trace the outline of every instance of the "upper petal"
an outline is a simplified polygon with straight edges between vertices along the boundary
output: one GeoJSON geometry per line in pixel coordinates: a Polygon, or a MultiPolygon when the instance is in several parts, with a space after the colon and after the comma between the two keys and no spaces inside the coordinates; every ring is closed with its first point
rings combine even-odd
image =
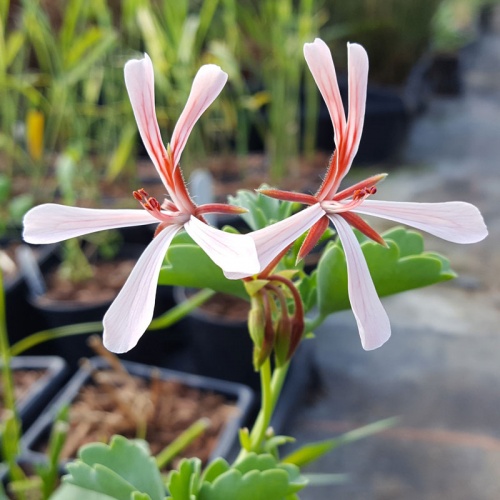
{"type": "Polygon", "coordinates": [[[359,243],[349,225],[340,215],[329,215],[336,228],[345,253],[348,278],[348,293],[351,306],[357,323],[362,345],[365,350],[375,349],[383,345],[389,338],[391,334],[390,322],[386,312],[382,305],[375,288],[359,243]]]}
{"type": "Polygon", "coordinates": [[[182,152],[193,127],[202,114],[206,110],[219,94],[227,81],[228,75],[218,66],[213,64],[209,64],[201,67],[195,77],[187,103],[175,127],[170,144],[173,156],[173,165],[177,166],[179,162],[182,152]]]}
{"type": "Polygon", "coordinates": [[[367,53],[361,45],[348,43],[348,75],[349,97],[349,108],[346,128],[338,146],[338,166],[335,178],[332,182],[328,183],[328,189],[327,198],[333,197],[337,191],[342,180],[349,171],[355,156],[358,150],[364,123],[366,104],[368,73],[369,66],[367,53]]]}
{"type": "Polygon", "coordinates": [[[349,97],[349,107],[346,131],[346,135],[342,142],[342,171],[339,173],[338,184],[348,172],[359,147],[362,133],[365,115],[369,64],[368,60],[368,56],[364,48],[358,44],[348,43],[348,75],[349,97]]]}
{"type": "MultiPolygon", "coordinates": [[[[283,220],[259,230],[248,234],[254,240],[258,255],[259,261],[259,272],[265,269],[272,261],[275,257],[318,221],[325,213],[318,203],[307,208],[283,220]]],[[[234,279],[239,279],[250,275],[241,273],[225,274],[227,278],[234,279]]]]}
{"type": "Polygon", "coordinates": [[[345,114],[339,89],[332,56],[329,48],[323,40],[316,38],[314,42],[304,44],[304,56],[311,72],[327,106],[333,123],[336,145],[339,146],[339,139],[343,136],[346,124],[345,114]]]}
{"type": "Polygon", "coordinates": [[[216,229],[202,222],[192,215],[190,219],[184,226],[185,230],[193,239],[222,270],[228,273],[241,273],[245,276],[249,276],[255,274],[259,271],[259,263],[257,253],[254,242],[249,235],[244,235],[229,233],[216,229]]]}
{"type": "Polygon", "coordinates": [[[144,58],[139,60],[129,60],[125,65],[124,70],[125,82],[135,117],[141,137],[145,147],[163,182],[171,194],[172,185],[168,171],[167,152],[162,140],[155,112],[154,75],[153,66],[151,60],[146,53],[144,58]]]}
{"type": "Polygon", "coordinates": [[[24,227],[23,237],[26,242],[34,244],[42,244],[53,243],[90,233],[103,230],[116,228],[150,224],[158,221],[145,210],[125,209],[95,209],[74,207],[55,204],[44,204],[33,208],[26,213],[23,222],[24,227]]]}
{"type": "Polygon", "coordinates": [[[473,205],[463,202],[428,203],[384,201],[368,199],[364,201],[360,206],[352,211],[369,215],[373,215],[411,226],[452,242],[466,244],[481,241],[487,236],[488,232],[482,216],[478,209],[473,205]]]}
{"type": "Polygon", "coordinates": [[[106,313],[103,320],[104,329],[103,340],[105,347],[112,352],[119,353],[127,352],[134,347],[149,325],[153,317],[156,290],[158,277],[166,251],[176,233],[180,230],[182,226],[175,225],[167,227],[158,234],[148,246],[139,259],[122,289],[106,313]]]}

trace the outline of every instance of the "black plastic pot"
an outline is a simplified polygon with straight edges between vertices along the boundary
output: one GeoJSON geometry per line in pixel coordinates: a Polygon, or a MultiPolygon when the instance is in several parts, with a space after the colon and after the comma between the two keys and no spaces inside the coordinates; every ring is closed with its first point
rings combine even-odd
{"type": "MultiPolygon", "coordinates": [[[[35,313],[40,319],[39,330],[49,329],[64,326],[90,322],[101,322],[112,301],[108,300],[96,303],[84,304],[62,301],[41,301],[37,298],[32,298],[28,300],[35,313]]],[[[174,350],[183,343],[184,337],[171,327],[168,331],[158,331],[147,333],[142,337],[137,346],[123,357],[134,361],[155,364],[161,364],[165,352],[174,350]]],[[[79,360],[83,357],[90,357],[96,354],[87,346],[88,333],[50,340],[38,347],[38,351],[47,354],[53,354],[63,357],[73,371],[77,369],[79,360]]],[[[171,308],[173,304],[171,287],[158,287],[156,296],[155,315],[159,315],[171,308]]],[[[138,259],[144,249],[144,245],[128,244],[123,246],[117,258],[122,259],[138,259]]]]}
{"type": "MultiPolygon", "coordinates": [[[[252,358],[253,346],[248,331],[246,321],[232,321],[220,316],[214,316],[200,309],[196,309],[189,314],[184,323],[185,328],[189,328],[188,335],[190,343],[184,357],[189,361],[185,364],[196,373],[205,376],[216,377],[250,386],[256,393],[260,394],[260,381],[259,376],[253,369],[252,358]]],[[[310,340],[305,340],[301,344],[294,355],[279,399],[277,403],[271,424],[276,433],[280,434],[285,432],[297,407],[302,403],[310,392],[318,388],[319,383],[314,356],[314,343],[310,340]]],[[[187,297],[185,289],[175,287],[174,294],[176,301],[180,302],[185,301],[187,297]]]]}
{"type": "Polygon", "coordinates": [[[22,423],[23,429],[27,429],[36,419],[60,389],[65,381],[68,374],[68,366],[62,358],[53,356],[20,356],[12,358],[11,367],[13,371],[22,370],[45,370],[44,375],[40,378],[31,386],[29,390],[20,400],[16,402],[17,409],[22,423]]]}
{"type": "MultiPolygon", "coordinates": [[[[230,319],[224,316],[215,316],[198,307],[185,318],[184,324],[189,341],[189,351],[192,359],[194,372],[204,376],[218,378],[247,385],[258,391],[260,387],[259,375],[254,371],[252,361],[253,345],[249,335],[246,321],[230,319]]],[[[181,303],[187,300],[186,288],[174,287],[174,297],[177,303],[181,303]]]]}
{"type": "MultiPolygon", "coordinates": [[[[237,450],[239,439],[238,435],[240,427],[248,424],[249,417],[253,404],[254,395],[251,389],[243,385],[196,375],[125,361],[123,363],[128,372],[136,376],[148,379],[154,374],[164,380],[175,380],[191,388],[220,394],[236,404],[237,410],[220,435],[219,440],[211,455],[211,459],[218,457],[223,457],[229,460],[233,458],[237,450]]],[[[29,462],[39,462],[44,460],[44,455],[36,450],[37,445],[47,439],[52,424],[58,412],[63,405],[70,404],[77,396],[82,386],[90,382],[90,372],[82,367],[71,379],[53,403],[30,428],[23,438],[22,446],[23,450],[23,458],[29,462]]],[[[108,368],[107,362],[101,358],[94,358],[90,360],[94,368],[108,368]]]]}
{"type": "MultiPolygon", "coordinates": [[[[43,321],[36,311],[34,311],[27,299],[29,292],[28,287],[24,278],[20,272],[10,278],[6,278],[4,283],[6,311],[6,320],[9,342],[11,345],[30,334],[39,330],[40,321],[43,321]]],[[[40,246],[32,246],[39,267],[43,272],[50,268],[56,260],[56,255],[57,245],[44,245],[40,246]]],[[[29,354],[39,354],[34,351],[29,354]]]]}
{"type": "MultiPolygon", "coordinates": [[[[360,144],[355,160],[356,164],[371,164],[384,162],[393,158],[399,151],[405,140],[410,122],[410,114],[403,99],[398,92],[383,87],[369,86],[367,93],[366,110],[363,131],[360,144]]],[[[317,148],[324,151],[334,151],[334,144],[333,127],[329,113],[325,103],[321,100],[318,120],[317,143],[317,148]]],[[[343,79],[339,79],[339,86],[346,111],[347,109],[347,82],[343,79]]]]}

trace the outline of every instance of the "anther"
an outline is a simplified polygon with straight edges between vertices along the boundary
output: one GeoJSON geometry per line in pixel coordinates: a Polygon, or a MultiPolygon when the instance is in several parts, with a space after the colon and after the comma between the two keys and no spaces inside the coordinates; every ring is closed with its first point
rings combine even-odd
{"type": "Polygon", "coordinates": [[[354,191],[353,195],[353,199],[354,201],[358,201],[370,195],[376,194],[377,190],[378,189],[374,186],[370,186],[372,187],[365,187],[361,189],[354,191]]]}
{"type": "Polygon", "coordinates": [[[133,194],[134,198],[141,202],[145,200],[149,197],[148,193],[142,188],[141,189],[134,191],[133,190],[133,194]]]}
{"type": "Polygon", "coordinates": [[[148,205],[150,205],[153,209],[158,211],[161,209],[161,205],[160,204],[155,198],[151,197],[149,197],[148,201],[148,205]]]}

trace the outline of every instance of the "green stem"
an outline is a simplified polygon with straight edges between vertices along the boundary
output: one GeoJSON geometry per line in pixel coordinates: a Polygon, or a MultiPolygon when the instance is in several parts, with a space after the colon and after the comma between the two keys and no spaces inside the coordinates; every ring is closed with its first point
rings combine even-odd
{"type": "MultiPolygon", "coordinates": [[[[5,431],[5,435],[1,436],[0,449],[0,453],[8,464],[10,479],[16,481],[25,479],[25,475],[21,468],[18,466],[17,461],[21,436],[21,423],[17,413],[14,388],[11,365],[11,353],[9,347],[9,343],[6,322],[5,295],[3,281],[3,275],[0,268],[0,350],[3,393],[4,419],[0,429],[2,435],[5,431]]],[[[25,494],[21,494],[17,497],[22,500],[26,498],[25,494]]]]}
{"type": "Polygon", "coordinates": [[[311,320],[310,320],[306,318],[304,332],[307,333],[311,332],[315,329],[317,328],[323,323],[327,316],[323,315],[319,315],[315,318],[311,320]]]}
{"type": "Polygon", "coordinates": [[[274,406],[273,405],[273,397],[271,379],[271,366],[270,359],[269,356],[260,368],[261,392],[261,409],[259,415],[262,414],[261,419],[257,421],[250,435],[251,450],[258,452],[265,437],[265,434],[270,423],[274,406]]]}
{"type": "Polygon", "coordinates": [[[42,331],[32,334],[22,339],[13,345],[10,350],[11,355],[15,356],[20,354],[28,349],[33,347],[41,343],[54,339],[68,336],[102,331],[102,322],[89,322],[74,325],[70,325],[42,331]]]}
{"type": "MultiPolygon", "coordinates": [[[[102,331],[102,322],[88,322],[72,325],[68,325],[34,333],[22,339],[13,345],[10,349],[10,356],[16,356],[37,345],[47,341],[68,336],[91,333],[102,331]]],[[[216,292],[206,289],[195,294],[185,302],[176,306],[151,322],[148,330],[156,330],[165,328],[173,324],[181,319],[194,309],[202,304],[216,292]]],[[[0,349],[2,348],[0,343],[0,349]]]]}
{"type": "MultiPolygon", "coordinates": [[[[265,437],[265,433],[270,423],[274,409],[281,393],[284,382],[289,369],[290,361],[289,361],[280,367],[275,369],[272,375],[269,386],[270,390],[270,396],[269,401],[264,402],[264,390],[263,393],[263,400],[262,405],[251,432],[250,435],[251,451],[258,451],[263,438],[265,437]],[[256,448],[255,444],[256,442],[258,446],[256,448]],[[258,442],[259,437],[260,441],[258,442]]],[[[236,459],[235,464],[245,457],[248,452],[243,448],[236,459]]]]}
{"type": "Polygon", "coordinates": [[[9,347],[9,343],[6,323],[5,296],[3,282],[3,276],[0,269],[0,353],[2,364],[2,377],[3,389],[4,407],[15,413],[15,400],[12,373],[10,366],[11,355],[9,347]]]}
{"type": "Polygon", "coordinates": [[[175,306],[157,318],[153,319],[147,331],[152,331],[166,328],[179,321],[192,311],[201,305],[214,295],[215,291],[208,289],[203,289],[192,296],[184,302],[175,306]]]}
{"type": "Polygon", "coordinates": [[[205,418],[201,418],[195,422],[187,429],[183,432],[156,456],[156,462],[159,469],[164,468],[176,456],[181,452],[199,436],[205,432],[210,427],[211,423],[209,419],[205,418]]]}

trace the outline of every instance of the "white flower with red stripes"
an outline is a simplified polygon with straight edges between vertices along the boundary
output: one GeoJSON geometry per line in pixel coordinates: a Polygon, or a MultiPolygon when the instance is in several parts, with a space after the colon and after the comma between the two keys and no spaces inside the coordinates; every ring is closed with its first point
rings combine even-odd
{"type": "MultiPolygon", "coordinates": [[[[348,44],[348,88],[349,94],[348,117],[346,118],[330,50],[322,40],[317,39],[312,43],[304,44],[304,56],[328,108],[333,124],[336,149],[331,159],[327,173],[321,187],[315,195],[300,194],[273,189],[265,189],[260,192],[273,198],[306,204],[308,208],[282,221],[251,234],[257,246],[261,270],[275,265],[281,254],[304,232],[309,231],[299,251],[299,259],[307,255],[332,221],[343,246],[347,263],[349,300],[356,319],[363,347],[368,350],[378,348],[387,341],[391,333],[389,319],[378,297],[360,246],[351,226],[380,244],[385,245],[384,239],[357,214],[373,215],[408,225],[455,243],[474,243],[486,238],[487,230],[479,210],[473,205],[462,202],[430,203],[396,202],[372,200],[371,196],[376,192],[376,184],[385,178],[386,174],[376,175],[339,192],[340,183],[349,171],[360,142],[364,120],[368,73],[368,57],[363,47],[357,44],[348,44]]],[[[240,272],[231,277],[243,277],[240,272]]]]}
{"type": "Polygon", "coordinates": [[[195,77],[187,103],[177,123],[167,149],[163,144],[155,112],[153,67],[150,58],[146,54],[144,59],[128,61],[125,66],[125,81],[140,134],[147,151],[170,197],[161,203],[141,189],[133,193],[145,210],[123,209],[90,209],[51,204],[40,205],[29,211],[24,218],[24,240],[30,243],[39,244],[52,243],[106,229],[158,223],[155,236],[141,256],[124,286],[104,316],[104,344],[109,350],[120,353],[128,351],[135,346],[152,319],[157,281],[165,254],[176,233],[183,228],[193,239],[224,272],[253,274],[258,272],[259,265],[254,242],[249,236],[226,233],[208,225],[203,216],[208,213],[242,213],[241,209],[229,205],[217,204],[196,205],[190,197],[179,166],[180,157],[193,127],[202,114],[220,93],[227,80],[227,74],[213,64],[202,66],[195,77]]]}

